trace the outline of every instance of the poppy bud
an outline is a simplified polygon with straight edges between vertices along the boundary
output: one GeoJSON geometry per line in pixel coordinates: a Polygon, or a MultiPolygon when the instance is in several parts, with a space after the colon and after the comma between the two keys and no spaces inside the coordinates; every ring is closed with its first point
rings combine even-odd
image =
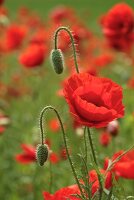
{"type": "Polygon", "coordinates": [[[48,153],[49,155],[48,151],[49,153],[48,148],[49,147],[45,144],[42,145],[41,143],[39,146],[38,144],[36,155],[37,160],[40,166],[43,166],[45,162],[46,162],[48,158],[48,153]]]}
{"type": "Polygon", "coordinates": [[[56,73],[59,74],[61,74],[63,72],[64,64],[63,55],[61,50],[59,49],[53,49],[51,53],[51,58],[52,64],[56,73]]]}
{"type": "Polygon", "coordinates": [[[111,121],[107,126],[107,132],[108,132],[113,136],[117,136],[118,134],[119,128],[119,124],[117,120],[113,120],[115,121],[111,121]]]}

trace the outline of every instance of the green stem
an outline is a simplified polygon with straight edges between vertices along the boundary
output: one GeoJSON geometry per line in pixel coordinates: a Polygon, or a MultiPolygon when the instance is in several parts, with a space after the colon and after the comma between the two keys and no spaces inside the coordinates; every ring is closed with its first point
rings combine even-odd
{"type": "Polygon", "coordinates": [[[57,41],[58,35],[58,33],[62,30],[66,31],[69,35],[70,37],[73,50],[73,54],[75,66],[77,73],[79,73],[79,69],[77,61],[77,56],[76,52],[74,39],[72,35],[70,30],[66,27],[60,27],[55,31],[54,40],[54,45],[56,50],[57,48],[57,43],[58,39],[57,41]]]}
{"type": "Polygon", "coordinates": [[[85,152],[85,161],[87,164],[87,150],[88,152],[87,147],[86,134],[86,126],[84,129],[84,140],[85,152]]]}
{"type": "Polygon", "coordinates": [[[93,145],[91,133],[89,128],[87,128],[88,132],[88,136],[91,149],[94,162],[96,165],[97,167],[98,165],[95,153],[94,146],[93,145]]]}
{"type": "Polygon", "coordinates": [[[38,165],[36,165],[34,170],[34,174],[32,178],[33,190],[33,200],[39,199],[38,198],[38,197],[37,190],[38,192],[37,187],[37,181],[36,180],[39,174],[38,173],[38,165]]]}
{"type": "Polygon", "coordinates": [[[41,141],[42,145],[43,145],[45,141],[44,142],[45,138],[44,140],[44,134],[45,136],[43,129],[43,117],[45,110],[46,112],[46,107],[41,111],[39,121],[39,125],[41,133],[41,141]]]}
{"type": "Polygon", "coordinates": [[[90,191],[91,187],[90,189],[89,179],[89,175],[86,161],[83,157],[81,157],[84,164],[84,166],[86,173],[86,183],[88,195],[88,199],[90,200],[91,198],[90,191]]]}
{"type": "Polygon", "coordinates": [[[100,172],[99,169],[97,160],[94,147],[92,139],[92,136],[89,128],[87,128],[88,132],[88,136],[90,145],[93,158],[95,164],[97,168],[96,172],[97,174],[100,186],[99,193],[99,200],[101,200],[102,196],[103,186],[102,187],[101,177],[100,173],[97,172],[100,172]]]}
{"type": "Polygon", "coordinates": [[[82,196],[84,199],[84,195],[82,189],[82,188],[78,179],[77,174],[72,161],[71,158],[68,148],[66,136],[64,129],[64,127],[62,121],[58,112],[54,107],[50,106],[47,106],[43,108],[41,112],[40,119],[40,123],[41,137],[41,141],[43,145],[43,134],[44,136],[43,127],[43,117],[44,113],[48,110],[53,110],[55,113],[59,121],[61,128],[63,136],[63,138],[66,150],[67,155],[72,171],[76,182],[78,186],[82,196]]]}

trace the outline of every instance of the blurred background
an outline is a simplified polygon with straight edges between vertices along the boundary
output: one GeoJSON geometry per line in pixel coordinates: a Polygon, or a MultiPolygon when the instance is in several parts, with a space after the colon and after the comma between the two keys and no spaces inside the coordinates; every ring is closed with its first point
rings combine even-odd
{"type": "MultiPolygon", "coordinates": [[[[103,167],[105,157],[111,157],[117,151],[131,146],[134,138],[133,134],[134,112],[134,83],[129,85],[128,83],[134,74],[133,65],[133,54],[126,53],[112,50],[104,45],[105,42],[101,24],[101,17],[114,5],[122,2],[126,3],[134,9],[134,0],[127,1],[107,0],[46,0],[6,0],[0,7],[0,109],[0,150],[1,154],[0,159],[0,200],[39,200],[43,199],[42,192],[47,191],[53,192],[62,187],[73,184],[74,182],[67,160],[59,125],[54,114],[48,114],[46,119],[47,133],[47,141],[53,153],[45,167],[41,168],[37,165],[35,157],[35,149],[40,140],[38,120],[41,109],[47,105],[53,105],[58,108],[64,122],[69,139],[70,149],[71,153],[75,155],[83,140],[82,129],[73,122],[68,113],[68,107],[63,97],[62,90],[63,81],[74,71],[74,65],[71,58],[72,52],[66,35],[61,35],[61,47],[65,56],[66,69],[64,73],[60,76],[55,73],[51,66],[49,57],[53,44],[53,35],[56,28],[60,25],[67,26],[76,32],[76,39],[80,45],[79,54],[80,66],[82,71],[88,70],[93,74],[103,76],[110,78],[123,86],[124,90],[124,103],[127,108],[125,118],[119,121],[119,136],[108,140],[106,145],[100,141],[100,135],[104,130],[93,130],[96,134],[94,139],[99,153],[99,158],[101,166],[103,167]],[[61,8],[65,9],[65,20],[59,20],[56,14],[61,8]],[[105,61],[96,59],[98,55],[107,55],[105,61]],[[39,56],[39,62],[36,67],[34,63],[34,58],[39,56]],[[40,49],[36,49],[37,42],[40,43],[40,49]],[[53,185],[50,185],[52,172],[52,179],[53,185]],[[74,28],[75,22],[77,26],[74,28]],[[94,56],[91,52],[95,52],[94,56]],[[98,66],[103,65],[99,69],[98,66]]],[[[125,192],[130,195],[134,195],[134,185],[133,180],[123,180],[120,184],[125,186],[125,192]]],[[[79,169],[78,157],[76,155],[74,158],[79,169]]]]}

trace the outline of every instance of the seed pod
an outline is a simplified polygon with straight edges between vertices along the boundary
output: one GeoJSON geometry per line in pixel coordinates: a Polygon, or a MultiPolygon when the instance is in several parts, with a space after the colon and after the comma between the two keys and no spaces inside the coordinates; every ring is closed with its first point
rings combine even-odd
{"type": "Polygon", "coordinates": [[[55,71],[57,74],[61,74],[63,72],[64,66],[64,61],[62,51],[59,49],[53,49],[51,53],[51,61],[55,71]]]}
{"type": "Polygon", "coordinates": [[[48,148],[49,147],[45,144],[42,145],[41,143],[39,146],[38,144],[36,155],[37,160],[40,166],[43,166],[46,161],[47,161],[49,152],[48,148]]]}

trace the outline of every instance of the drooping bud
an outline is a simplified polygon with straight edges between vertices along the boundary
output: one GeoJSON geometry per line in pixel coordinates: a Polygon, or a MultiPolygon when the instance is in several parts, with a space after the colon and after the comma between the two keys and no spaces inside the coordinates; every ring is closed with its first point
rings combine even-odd
{"type": "Polygon", "coordinates": [[[113,120],[115,121],[111,121],[107,126],[107,132],[108,132],[113,136],[117,136],[119,131],[119,124],[117,120],[113,120]]]}
{"type": "Polygon", "coordinates": [[[39,146],[38,144],[36,155],[37,160],[39,165],[42,166],[43,166],[45,162],[46,162],[48,158],[49,152],[48,146],[45,144],[42,145],[41,143],[39,146]]]}
{"type": "Polygon", "coordinates": [[[62,51],[59,49],[53,49],[51,53],[51,61],[55,71],[57,74],[61,74],[63,72],[64,66],[64,61],[62,51]]]}

